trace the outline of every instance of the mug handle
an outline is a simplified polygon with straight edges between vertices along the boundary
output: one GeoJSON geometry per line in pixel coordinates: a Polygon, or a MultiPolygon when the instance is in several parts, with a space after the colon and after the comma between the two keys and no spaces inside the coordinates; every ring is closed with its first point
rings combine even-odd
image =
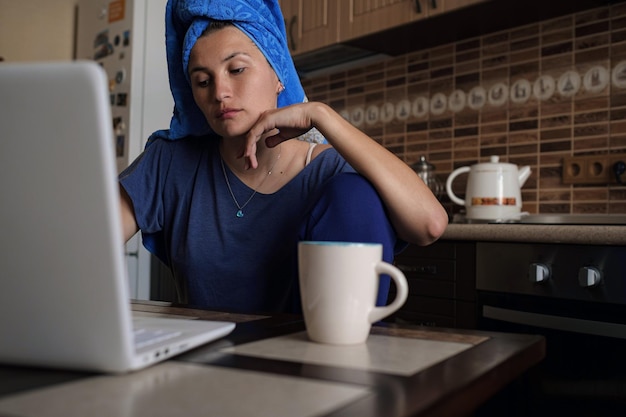
{"type": "Polygon", "coordinates": [[[403,306],[408,296],[408,284],[405,275],[396,267],[384,261],[379,261],[375,267],[375,271],[379,274],[388,274],[394,281],[397,289],[396,296],[391,304],[381,307],[374,307],[370,312],[368,317],[370,324],[379,321],[393,313],[403,306]]]}

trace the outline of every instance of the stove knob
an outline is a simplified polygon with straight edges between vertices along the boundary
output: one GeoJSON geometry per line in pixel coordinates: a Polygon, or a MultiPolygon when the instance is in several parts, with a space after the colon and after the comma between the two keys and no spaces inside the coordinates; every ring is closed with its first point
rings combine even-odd
{"type": "Polygon", "coordinates": [[[547,265],[539,263],[532,263],[529,268],[529,280],[535,283],[539,283],[547,281],[550,277],[550,269],[547,265]]]}
{"type": "Polygon", "coordinates": [[[585,266],[580,269],[578,275],[579,283],[581,287],[593,287],[599,285],[602,279],[602,274],[600,270],[594,267],[590,266],[585,266]]]}

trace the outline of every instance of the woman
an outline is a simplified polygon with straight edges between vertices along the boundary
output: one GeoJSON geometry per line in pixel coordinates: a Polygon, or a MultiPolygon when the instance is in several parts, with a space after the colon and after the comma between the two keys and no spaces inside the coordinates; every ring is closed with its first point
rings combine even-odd
{"type": "MultiPolygon", "coordinates": [[[[169,1],[167,12],[167,43],[171,85],[176,107],[170,130],[154,134],[144,153],[120,176],[124,233],[127,240],[141,228],[145,245],[172,269],[181,301],[197,306],[244,311],[299,311],[296,252],[297,240],[345,240],[383,243],[385,260],[392,261],[397,238],[425,246],[439,237],[447,224],[447,214],[426,186],[406,164],[354,127],[323,103],[304,102],[297,97],[301,88],[286,46],[282,16],[276,2],[242,1],[169,1]],[[320,132],[330,144],[316,144],[293,139],[314,129],[320,132]],[[267,32],[275,36],[268,41],[267,32]]],[[[377,302],[384,303],[389,283],[384,284],[377,302]]]]}

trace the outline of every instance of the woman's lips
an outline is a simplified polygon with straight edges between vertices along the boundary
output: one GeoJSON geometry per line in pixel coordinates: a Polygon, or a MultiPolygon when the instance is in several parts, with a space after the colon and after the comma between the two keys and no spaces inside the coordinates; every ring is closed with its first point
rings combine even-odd
{"type": "Polygon", "coordinates": [[[236,116],[240,110],[238,109],[234,109],[228,108],[220,111],[217,116],[218,119],[230,119],[236,116]]]}

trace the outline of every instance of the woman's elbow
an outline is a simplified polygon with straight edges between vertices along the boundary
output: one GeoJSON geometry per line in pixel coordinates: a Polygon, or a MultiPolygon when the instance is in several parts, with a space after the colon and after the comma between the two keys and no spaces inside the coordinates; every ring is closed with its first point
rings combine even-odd
{"type": "Polygon", "coordinates": [[[448,224],[448,216],[443,206],[438,212],[431,217],[427,223],[426,240],[425,245],[431,244],[437,240],[442,236],[446,229],[448,224]]]}
{"type": "Polygon", "coordinates": [[[437,206],[434,210],[430,210],[427,215],[422,215],[421,220],[417,223],[420,225],[414,234],[412,241],[419,246],[426,246],[432,244],[442,236],[446,229],[448,224],[448,216],[443,206],[437,206]]]}

